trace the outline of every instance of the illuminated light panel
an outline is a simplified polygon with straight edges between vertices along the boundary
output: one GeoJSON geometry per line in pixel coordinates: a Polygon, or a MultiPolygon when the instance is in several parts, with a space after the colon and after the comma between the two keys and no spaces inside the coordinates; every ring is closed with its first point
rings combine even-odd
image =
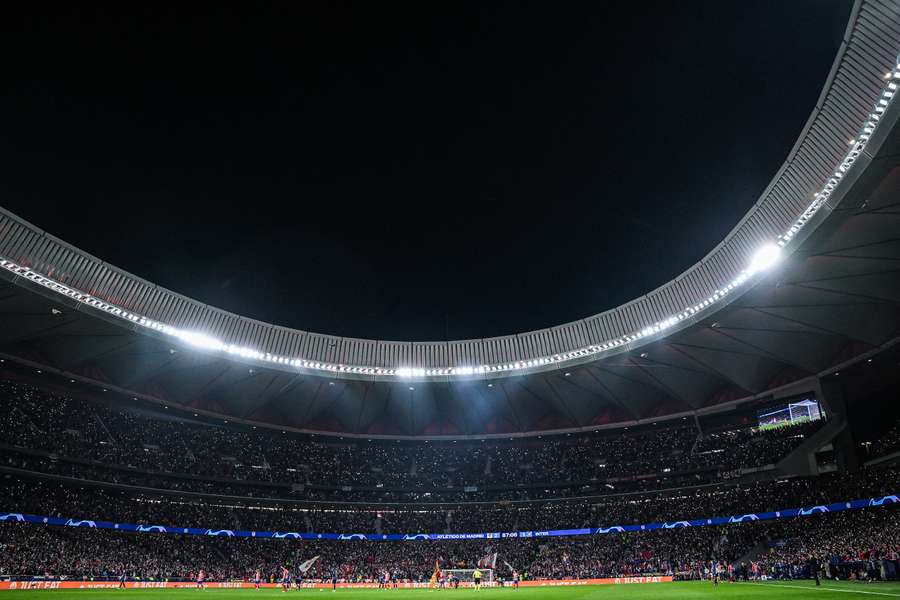
{"type": "Polygon", "coordinates": [[[859,134],[851,140],[850,149],[808,206],[776,241],[764,244],[756,251],[749,264],[721,289],[714,290],[709,296],[667,318],[620,337],[603,341],[583,348],[542,357],[505,363],[470,366],[450,366],[438,368],[422,368],[407,366],[392,368],[348,365],[308,360],[304,358],[276,355],[251,348],[231,344],[202,332],[177,328],[131,312],[68,286],[9,260],[0,258],[0,266],[10,272],[78,302],[137,325],[178,339],[186,344],[206,351],[215,352],[312,371],[405,379],[456,377],[460,378],[526,370],[585,358],[608,352],[646,337],[653,336],[696,316],[722,300],[759,274],[775,265],[781,257],[782,250],[810,221],[827,202],[840,182],[862,153],[881,120],[881,116],[893,101],[900,77],[900,63],[886,75],[887,82],[859,134]]]}

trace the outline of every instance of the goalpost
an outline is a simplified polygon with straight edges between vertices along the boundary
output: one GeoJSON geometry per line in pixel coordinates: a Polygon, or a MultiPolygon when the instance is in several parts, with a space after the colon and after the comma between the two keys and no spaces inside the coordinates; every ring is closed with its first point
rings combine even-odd
{"type": "MultiPolygon", "coordinates": [[[[443,572],[448,583],[454,575],[463,584],[471,584],[473,581],[473,574],[476,569],[444,569],[443,572]]],[[[494,581],[494,569],[480,569],[482,576],[482,584],[493,585],[494,581]]]]}

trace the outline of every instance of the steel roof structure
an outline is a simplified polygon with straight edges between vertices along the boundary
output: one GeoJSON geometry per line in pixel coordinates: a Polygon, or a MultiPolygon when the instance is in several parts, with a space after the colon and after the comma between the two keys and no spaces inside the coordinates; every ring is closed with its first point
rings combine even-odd
{"type": "Polygon", "coordinates": [[[681,276],[620,307],[571,323],[511,336],[442,342],[397,342],[339,337],[284,328],[225,312],[144,281],[73,247],[0,209],[0,355],[127,394],[226,417],[293,429],[365,436],[520,435],[538,431],[586,429],[689,414],[770,393],[789,385],[813,386],[816,378],[895,343],[900,322],[900,105],[892,100],[900,82],[900,1],[857,1],[842,44],[816,106],[786,161],[753,207],[721,243],[681,276]]]}

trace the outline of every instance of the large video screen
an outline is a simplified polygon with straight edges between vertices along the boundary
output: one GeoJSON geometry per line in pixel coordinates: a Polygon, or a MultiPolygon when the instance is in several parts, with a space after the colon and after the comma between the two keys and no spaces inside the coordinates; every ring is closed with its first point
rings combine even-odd
{"type": "Polygon", "coordinates": [[[759,429],[768,429],[791,425],[820,419],[824,417],[824,412],[818,401],[812,397],[797,401],[774,406],[759,411],[757,416],[759,429]]]}

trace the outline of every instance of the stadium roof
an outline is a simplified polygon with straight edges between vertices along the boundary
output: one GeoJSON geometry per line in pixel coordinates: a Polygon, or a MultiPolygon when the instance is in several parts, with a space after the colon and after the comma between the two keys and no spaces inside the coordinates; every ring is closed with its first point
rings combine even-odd
{"type": "Polygon", "coordinates": [[[689,414],[758,395],[823,374],[895,342],[900,294],[896,265],[900,258],[896,123],[900,109],[893,99],[900,77],[900,12],[895,1],[858,2],[823,92],[791,153],[756,204],[720,244],[679,277],[618,308],[571,323],[506,337],[440,342],[397,342],[339,337],[284,328],[235,315],[165,290],[74,248],[5,211],[0,212],[0,269],[5,280],[0,298],[0,351],[9,358],[161,402],[277,426],[361,435],[503,435],[552,430],[572,430],[689,414]]]}

